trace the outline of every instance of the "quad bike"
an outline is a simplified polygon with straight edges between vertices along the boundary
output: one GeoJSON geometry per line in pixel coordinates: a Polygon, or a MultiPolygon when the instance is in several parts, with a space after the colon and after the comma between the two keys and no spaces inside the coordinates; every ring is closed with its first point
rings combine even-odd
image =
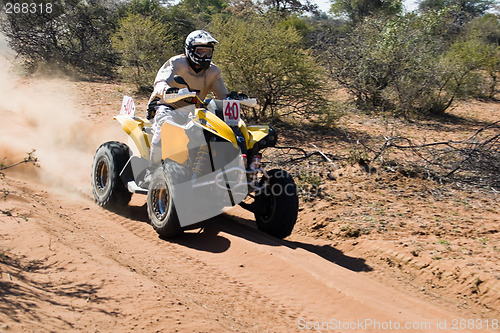
{"type": "Polygon", "coordinates": [[[218,215],[237,204],[254,213],[258,229],[278,238],[285,238],[291,233],[296,221],[298,212],[298,196],[294,180],[285,170],[277,169],[267,171],[262,167],[260,150],[276,145],[277,135],[273,128],[266,126],[247,126],[240,116],[240,106],[255,107],[257,101],[234,93],[233,98],[201,101],[189,87],[182,77],[176,76],[175,81],[187,87],[165,97],[166,103],[193,100],[202,108],[188,107],[181,110],[182,119],[178,121],[166,121],[161,128],[161,164],[152,166],[149,159],[153,131],[151,122],[133,115],[134,111],[114,117],[129,136],[129,144],[113,141],[102,144],[96,151],[92,169],[92,190],[96,202],[105,208],[116,209],[127,206],[133,193],[147,194],[147,209],[150,222],[159,235],[164,238],[172,238],[190,226],[218,215]]]}

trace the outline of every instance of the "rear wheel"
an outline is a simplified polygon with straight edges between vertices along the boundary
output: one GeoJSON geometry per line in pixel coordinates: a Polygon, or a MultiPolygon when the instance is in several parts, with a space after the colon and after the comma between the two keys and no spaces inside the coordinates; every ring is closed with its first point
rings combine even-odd
{"type": "Polygon", "coordinates": [[[148,216],[154,229],[163,238],[172,238],[178,235],[182,232],[173,199],[175,194],[175,189],[174,185],[182,183],[188,180],[188,174],[185,168],[181,165],[175,162],[166,160],[162,164],[154,173],[149,187],[147,199],[148,216]]]}
{"type": "Polygon", "coordinates": [[[128,190],[120,178],[120,173],[125,166],[131,154],[129,147],[123,143],[113,141],[102,144],[98,149],[94,157],[92,172],[92,191],[96,202],[101,206],[107,208],[117,208],[128,204],[132,195],[128,190]]]}
{"type": "Polygon", "coordinates": [[[260,194],[255,199],[258,203],[259,211],[255,213],[257,225],[260,230],[280,239],[284,238],[290,235],[296,222],[298,214],[298,195],[296,186],[292,177],[286,171],[279,169],[275,169],[268,172],[270,185],[260,194]]]}

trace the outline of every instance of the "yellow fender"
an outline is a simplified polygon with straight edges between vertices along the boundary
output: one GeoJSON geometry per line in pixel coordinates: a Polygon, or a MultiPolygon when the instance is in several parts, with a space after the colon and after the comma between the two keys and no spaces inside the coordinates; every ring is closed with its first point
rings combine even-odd
{"type": "Polygon", "coordinates": [[[250,126],[246,127],[247,132],[248,131],[250,139],[248,140],[247,141],[247,148],[249,149],[253,148],[254,144],[262,139],[269,134],[269,126],[259,125],[252,125],[254,126],[250,126]]]}
{"type": "Polygon", "coordinates": [[[151,127],[151,123],[147,120],[144,120],[140,118],[133,118],[129,116],[123,115],[118,115],[113,118],[121,124],[122,128],[130,137],[134,142],[139,151],[142,157],[149,160],[150,156],[150,146],[151,134],[148,134],[143,131],[143,128],[147,127],[151,127]]]}
{"type": "Polygon", "coordinates": [[[186,162],[189,157],[189,153],[187,147],[189,142],[189,138],[186,133],[184,128],[165,122],[161,128],[162,156],[162,160],[170,159],[178,163],[183,164],[186,162]]]}
{"type": "Polygon", "coordinates": [[[239,148],[235,135],[232,129],[222,120],[213,113],[202,109],[197,109],[197,115],[194,121],[200,125],[205,129],[231,142],[235,148],[239,148]]]}
{"type": "MultiPolygon", "coordinates": [[[[239,148],[233,130],[221,119],[214,114],[203,109],[199,109],[195,120],[206,129],[217,135],[218,135],[233,143],[235,148],[239,148]]],[[[240,120],[238,125],[244,137],[247,144],[247,149],[253,148],[254,144],[262,139],[269,134],[269,126],[247,126],[243,120],[240,120]]]]}
{"type": "Polygon", "coordinates": [[[251,132],[250,134],[245,123],[241,118],[238,124],[238,126],[240,130],[244,137],[246,144],[247,149],[253,148],[250,145],[250,141],[252,137],[252,136],[251,132]]]}

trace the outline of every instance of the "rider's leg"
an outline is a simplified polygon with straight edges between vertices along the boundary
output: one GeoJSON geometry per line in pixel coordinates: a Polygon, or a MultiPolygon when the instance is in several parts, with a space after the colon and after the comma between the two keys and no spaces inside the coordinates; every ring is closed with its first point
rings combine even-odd
{"type": "Polygon", "coordinates": [[[150,154],[150,166],[146,168],[145,173],[143,180],[138,183],[139,186],[145,188],[149,185],[151,179],[154,172],[158,166],[162,161],[161,136],[161,128],[166,120],[172,121],[171,110],[168,106],[161,105],[156,107],[155,115],[153,123],[153,136],[151,141],[150,154]]]}
{"type": "Polygon", "coordinates": [[[152,165],[157,165],[162,161],[161,142],[161,128],[164,123],[168,120],[173,122],[172,109],[166,106],[161,105],[157,107],[156,114],[154,120],[153,127],[153,131],[154,131],[151,145],[150,156],[150,161],[152,165]]]}

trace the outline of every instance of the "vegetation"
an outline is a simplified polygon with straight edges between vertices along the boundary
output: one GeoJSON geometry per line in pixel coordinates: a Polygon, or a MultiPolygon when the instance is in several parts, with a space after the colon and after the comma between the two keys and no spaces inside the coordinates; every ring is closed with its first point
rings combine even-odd
{"type": "Polygon", "coordinates": [[[401,0],[333,0],[331,16],[319,12],[315,4],[293,0],[183,0],[175,4],[161,0],[67,0],[54,2],[51,13],[3,15],[0,25],[10,45],[24,61],[30,72],[42,64],[48,64],[64,71],[74,70],[87,75],[114,76],[117,72],[125,81],[135,84],[138,91],[149,92],[157,70],[171,55],[183,52],[184,37],[193,29],[208,29],[221,41],[214,55],[229,88],[259,98],[261,107],[247,112],[247,117],[290,120],[295,115],[300,114],[317,123],[332,124],[338,117],[339,104],[328,100],[329,92],[339,87],[348,90],[359,109],[409,118],[442,114],[459,98],[495,98],[500,68],[500,15],[491,10],[498,4],[493,0],[421,0],[418,12],[404,13],[401,0]]]}
{"type": "MultiPolygon", "coordinates": [[[[0,177],[4,175],[1,171],[15,167],[19,165],[26,164],[31,164],[36,167],[38,167],[38,159],[35,155],[35,151],[34,149],[31,151],[26,153],[26,157],[23,160],[9,165],[5,164],[5,159],[4,157],[4,161],[0,162],[0,177]]],[[[3,191],[4,197],[8,195],[8,191],[4,190],[3,191]]]]}
{"type": "Polygon", "coordinates": [[[124,79],[135,84],[138,91],[151,92],[156,72],[167,58],[174,55],[173,49],[169,39],[169,35],[165,34],[165,27],[161,22],[155,21],[151,18],[138,14],[131,13],[119,20],[117,30],[112,37],[112,47],[121,54],[122,63],[123,67],[121,72],[124,79]]]}
{"type": "Polygon", "coordinates": [[[440,12],[433,12],[426,15],[407,14],[388,19],[384,17],[369,17],[345,35],[326,42],[323,49],[333,55],[327,61],[328,67],[333,78],[350,91],[355,97],[359,107],[373,111],[390,112],[408,117],[418,114],[441,114],[448,109],[456,97],[463,97],[487,95],[493,97],[494,86],[489,85],[489,93],[480,88],[487,85],[488,78],[483,71],[492,72],[490,81],[495,82],[498,70],[499,46],[480,39],[473,33],[463,34],[450,41],[448,35],[443,35],[442,31],[448,31],[453,22],[448,9],[440,12]]]}
{"type": "MultiPolygon", "coordinates": [[[[39,0],[38,3],[51,3],[50,10],[35,14],[27,13],[19,13],[5,14],[1,22],[1,27],[7,38],[10,47],[24,59],[27,68],[32,71],[41,65],[48,64],[62,70],[77,70],[89,74],[95,74],[111,76],[113,70],[118,63],[118,57],[110,46],[110,36],[116,27],[116,6],[113,2],[104,0],[90,0],[86,1],[76,0],[54,1],[39,0]]],[[[37,8],[48,8],[43,5],[37,8]]]]}
{"type": "Polygon", "coordinates": [[[229,86],[238,91],[251,92],[260,102],[258,108],[253,109],[252,114],[247,114],[255,119],[276,118],[285,115],[298,113],[307,117],[328,113],[329,103],[324,96],[324,75],[314,59],[302,45],[302,37],[297,30],[286,25],[275,24],[280,18],[269,15],[254,15],[244,19],[234,18],[227,20],[218,19],[212,22],[210,29],[221,43],[218,45],[215,59],[225,74],[224,78],[229,86]],[[314,110],[314,114],[309,114],[310,110],[314,110]]]}
{"type": "Polygon", "coordinates": [[[402,0],[334,0],[332,3],[332,12],[337,15],[347,17],[351,23],[356,24],[363,21],[364,18],[375,15],[392,16],[402,12],[402,0]]]}
{"type": "Polygon", "coordinates": [[[495,5],[495,1],[491,0],[422,0],[419,4],[419,9],[424,12],[429,11],[438,11],[447,8],[453,8],[458,11],[470,17],[476,17],[484,15],[488,10],[492,9],[495,5]]]}

